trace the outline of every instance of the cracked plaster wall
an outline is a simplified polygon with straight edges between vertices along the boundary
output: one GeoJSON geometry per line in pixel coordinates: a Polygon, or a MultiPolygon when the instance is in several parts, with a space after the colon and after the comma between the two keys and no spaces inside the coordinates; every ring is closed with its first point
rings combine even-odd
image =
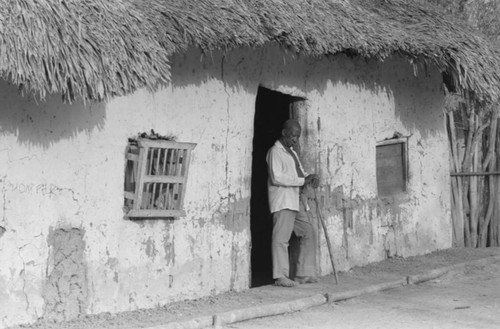
{"type": "MultiPolygon", "coordinates": [[[[254,106],[258,85],[307,98],[308,111],[299,115],[304,128],[303,148],[307,170],[319,172],[323,179],[321,191],[325,215],[342,269],[392,256],[423,253],[451,245],[449,206],[446,142],[440,109],[443,99],[439,89],[439,75],[435,72],[414,77],[411,65],[396,57],[381,63],[338,56],[331,60],[295,58],[272,46],[254,50],[242,49],[223,55],[216,53],[204,56],[194,49],[172,58],[172,84],[152,94],[143,90],[129,96],[114,99],[106,104],[64,105],[56,97],[42,103],[16,94],[15,88],[4,83],[0,85],[2,137],[0,141],[0,159],[5,165],[0,170],[2,197],[0,247],[0,327],[34,321],[39,317],[70,318],[84,314],[124,311],[164,305],[177,300],[197,298],[230,290],[247,289],[250,281],[250,238],[249,207],[254,106]],[[197,143],[193,155],[185,199],[186,217],[176,220],[149,220],[134,222],[122,218],[124,155],[127,138],[149,129],[177,136],[177,140],[197,143]],[[410,139],[411,176],[409,194],[400,201],[380,201],[376,194],[374,152],[375,142],[391,135],[395,130],[413,135],[410,139]],[[81,286],[78,294],[66,305],[58,305],[60,294],[53,294],[54,288],[69,273],[76,275],[73,287],[81,286]],[[82,259],[59,273],[54,261],[69,254],[82,259]]],[[[320,240],[319,262],[322,274],[330,271],[324,238],[320,240]]]]}

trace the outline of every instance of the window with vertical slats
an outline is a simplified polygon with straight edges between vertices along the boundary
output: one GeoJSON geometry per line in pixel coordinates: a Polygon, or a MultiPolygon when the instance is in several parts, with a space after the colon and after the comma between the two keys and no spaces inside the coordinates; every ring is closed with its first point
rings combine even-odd
{"type": "Polygon", "coordinates": [[[182,143],[166,140],[137,139],[129,143],[126,155],[127,162],[125,176],[125,207],[126,215],[131,218],[153,218],[180,217],[185,215],[183,204],[191,153],[196,144],[190,143],[182,143]]]}

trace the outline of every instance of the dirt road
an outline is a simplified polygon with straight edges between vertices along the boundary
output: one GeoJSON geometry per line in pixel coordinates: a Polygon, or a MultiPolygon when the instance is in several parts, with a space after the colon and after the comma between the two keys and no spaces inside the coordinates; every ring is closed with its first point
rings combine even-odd
{"type": "Polygon", "coordinates": [[[500,328],[500,260],[484,266],[469,266],[458,272],[452,272],[438,279],[417,285],[412,285],[364,296],[334,304],[328,304],[301,312],[279,316],[265,318],[227,325],[226,328],[344,328],[437,328],[441,329],[478,328],[500,328]]]}

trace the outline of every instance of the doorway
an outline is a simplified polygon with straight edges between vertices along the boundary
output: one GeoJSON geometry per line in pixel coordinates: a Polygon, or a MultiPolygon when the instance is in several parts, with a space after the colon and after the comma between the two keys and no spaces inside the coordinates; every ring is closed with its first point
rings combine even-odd
{"type": "Polygon", "coordinates": [[[268,176],[266,158],[267,152],[281,135],[282,125],[287,119],[295,118],[292,103],[304,99],[274,91],[260,86],[257,93],[255,112],[253,147],[250,212],[252,245],[251,254],[251,286],[255,287],[273,283],[272,274],[271,240],[272,230],[272,217],[269,210],[268,200],[267,183],[268,176]]]}

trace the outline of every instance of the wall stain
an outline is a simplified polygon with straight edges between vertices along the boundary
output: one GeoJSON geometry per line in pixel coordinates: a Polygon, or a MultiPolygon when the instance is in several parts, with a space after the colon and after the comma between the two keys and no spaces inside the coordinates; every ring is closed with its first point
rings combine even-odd
{"type": "MultiPolygon", "coordinates": [[[[109,267],[113,272],[113,281],[117,283],[119,282],[119,274],[116,270],[119,264],[119,262],[118,258],[114,257],[109,257],[105,264],[105,265],[109,267]]],[[[109,256],[109,252],[110,251],[106,250],[107,255],[109,256]]]]}
{"type": "Polygon", "coordinates": [[[158,252],[158,251],[155,246],[154,239],[153,241],[152,237],[149,237],[147,241],[142,243],[142,244],[146,246],[145,251],[146,255],[151,258],[154,258],[158,252]]]}
{"type": "MultiPolygon", "coordinates": [[[[236,239],[236,234],[251,230],[250,229],[250,198],[239,198],[238,200],[234,194],[230,194],[228,198],[221,200],[221,205],[219,209],[224,209],[224,211],[216,211],[211,219],[214,224],[220,224],[225,231],[232,233],[232,239],[230,240],[231,256],[230,267],[231,265],[231,272],[229,286],[230,291],[235,289],[237,278],[241,276],[240,270],[241,258],[242,253],[239,246],[241,242],[236,239]]],[[[247,244],[245,246],[246,250],[250,250],[251,239],[249,235],[247,244]]]]}
{"type": "Polygon", "coordinates": [[[166,265],[169,266],[175,264],[175,233],[174,235],[172,231],[173,229],[173,223],[169,222],[166,222],[166,226],[164,232],[165,232],[163,241],[163,245],[165,256],[166,265]]]}
{"type": "MultiPolygon", "coordinates": [[[[376,234],[384,237],[384,247],[387,258],[398,256],[399,250],[396,237],[404,231],[404,226],[401,206],[409,202],[408,198],[398,196],[391,198],[374,198],[364,199],[357,195],[353,197],[346,194],[342,186],[338,186],[334,188],[327,186],[320,191],[318,189],[318,198],[320,198],[320,207],[323,208],[325,217],[333,217],[342,218],[342,246],[345,252],[345,256],[348,261],[350,256],[349,251],[349,240],[353,238],[366,238],[369,245],[373,245],[376,234]],[[377,220],[381,223],[378,227],[381,231],[375,232],[371,221],[377,220]],[[360,220],[364,218],[369,220],[360,220]]],[[[409,241],[408,235],[405,235],[403,239],[409,241]]]]}
{"type": "Polygon", "coordinates": [[[84,314],[88,305],[88,290],[87,267],[85,255],[85,242],[84,240],[85,230],[80,228],[64,227],[60,227],[55,229],[51,228],[47,238],[47,242],[50,249],[46,279],[43,289],[42,295],[45,302],[44,307],[44,318],[59,321],[73,319],[84,314]]]}
{"type": "Polygon", "coordinates": [[[227,208],[228,210],[223,213],[217,211],[213,216],[214,222],[216,221],[220,222],[224,229],[231,232],[238,233],[242,232],[250,228],[250,198],[243,198],[236,200],[235,196],[231,195],[228,199],[228,204],[227,208]]]}
{"type": "MultiPolygon", "coordinates": [[[[119,263],[119,262],[118,258],[114,257],[109,257],[105,264],[105,265],[110,267],[111,268],[115,268],[119,263]]],[[[108,254],[109,256],[109,252],[107,252],[108,254]]]]}
{"type": "Polygon", "coordinates": [[[240,262],[239,258],[238,260],[239,254],[239,249],[236,245],[235,247],[235,242],[233,238],[233,240],[231,254],[231,268],[230,287],[230,291],[234,290],[237,274],[238,269],[238,265],[240,262]]]}
{"type": "Polygon", "coordinates": [[[133,304],[137,309],[136,297],[137,299],[137,293],[135,292],[133,292],[129,294],[129,304],[133,304]]]}

